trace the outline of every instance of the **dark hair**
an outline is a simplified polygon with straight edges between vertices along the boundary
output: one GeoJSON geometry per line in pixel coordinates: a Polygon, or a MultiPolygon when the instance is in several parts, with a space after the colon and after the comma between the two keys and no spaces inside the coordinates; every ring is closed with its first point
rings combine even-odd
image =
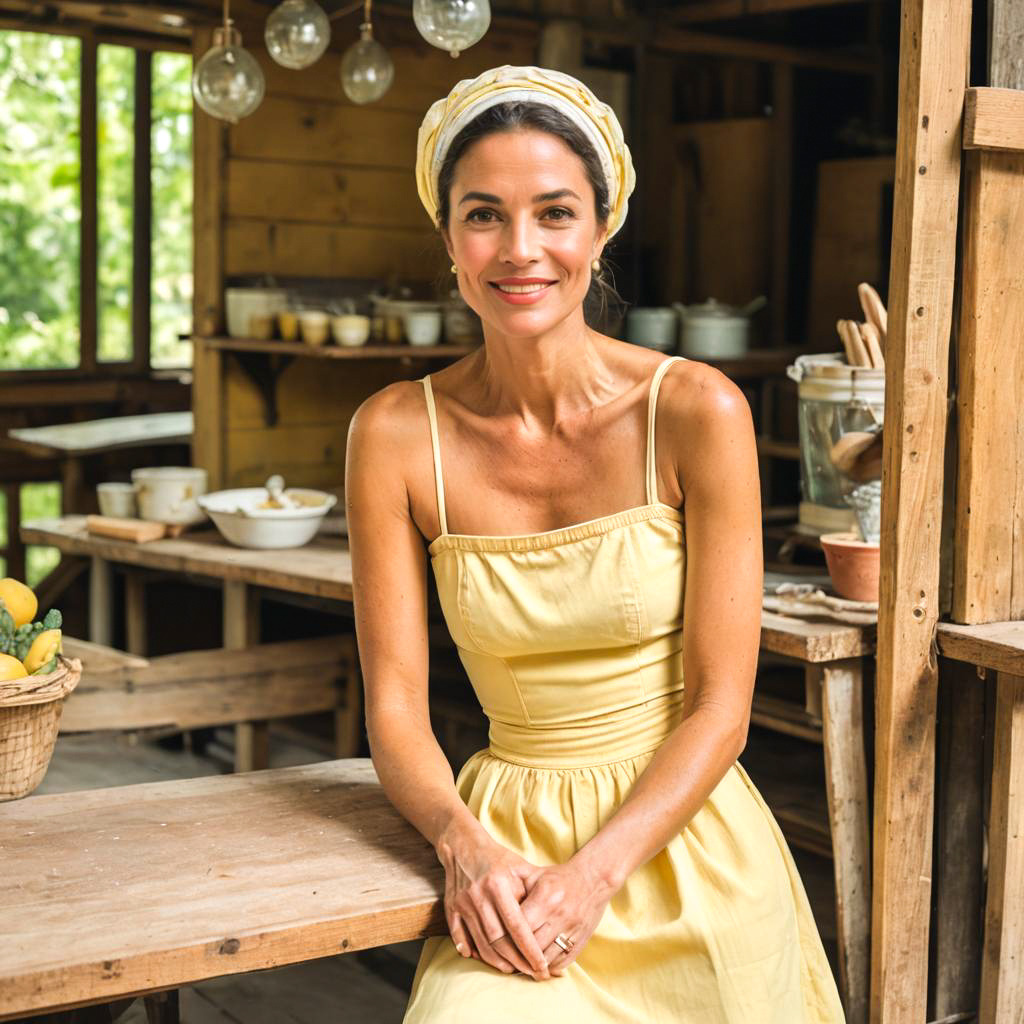
{"type": "MultiPolygon", "coordinates": [[[[596,217],[599,224],[607,224],[610,211],[609,193],[602,164],[594,147],[581,128],[558,110],[546,104],[520,101],[495,104],[470,121],[456,136],[447,150],[438,177],[438,221],[441,228],[447,229],[450,216],[450,195],[457,163],[473,144],[494,133],[531,129],[547,132],[563,141],[582,161],[586,175],[594,191],[596,217]]],[[[583,304],[585,321],[592,326],[603,326],[608,317],[610,302],[621,306],[622,300],[611,283],[606,280],[603,269],[592,275],[591,284],[583,304]]]]}

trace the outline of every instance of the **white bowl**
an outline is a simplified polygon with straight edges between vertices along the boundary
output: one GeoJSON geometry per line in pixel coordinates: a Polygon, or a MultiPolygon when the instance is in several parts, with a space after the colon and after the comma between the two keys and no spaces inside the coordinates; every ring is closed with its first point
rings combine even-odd
{"type": "Polygon", "coordinates": [[[198,467],[143,467],[132,470],[131,477],[135,490],[140,518],[168,524],[189,524],[201,522],[206,518],[196,499],[206,491],[207,483],[206,469],[198,467]]]}
{"type": "Polygon", "coordinates": [[[355,314],[334,315],[331,319],[332,334],[336,343],[345,347],[357,347],[365,344],[369,338],[371,323],[369,316],[355,314]]]}
{"type": "Polygon", "coordinates": [[[268,499],[267,490],[263,487],[224,490],[204,495],[199,499],[199,504],[210,517],[226,540],[240,547],[263,549],[278,549],[298,547],[308,543],[316,534],[325,516],[336,503],[336,497],[328,492],[301,488],[287,488],[283,494],[304,503],[301,508],[260,508],[268,499]]]}
{"type": "Polygon", "coordinates": [[[432,346],[438,344],[441,336],[442,322],[442,313],[438,310],[409,311],[404,317],[404,326],[407,339],[410,345],[417,346],[432,346]]]}

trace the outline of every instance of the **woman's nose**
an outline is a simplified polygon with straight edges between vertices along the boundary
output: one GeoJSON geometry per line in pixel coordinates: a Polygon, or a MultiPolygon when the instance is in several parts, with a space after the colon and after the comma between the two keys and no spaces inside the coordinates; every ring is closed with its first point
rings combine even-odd
{"type": "Polygon", "coordinates": [[[501,260],[518,266],[523,266],[536,261],[538,257],[538,240],[536,226],[531,215],[519,218],[513,217],[509,219],[503,232],[501,260]]]}

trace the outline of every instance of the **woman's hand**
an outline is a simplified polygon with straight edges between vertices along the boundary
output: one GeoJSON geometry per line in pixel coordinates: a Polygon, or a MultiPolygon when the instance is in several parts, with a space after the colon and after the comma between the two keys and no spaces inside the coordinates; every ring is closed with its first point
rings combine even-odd
{"type": "Polygon", "coordinates": [[[537,869],[528,882],[529,893],[520,908],[545,956],[551,976],[562,976],[569,964],[577,958],[599,923],[616,887],[603,876],[590,869],[577,857],[563,864],[537,869]],[[571,948],[567,953],[554,940],[560,934],[570,941],[571,948]]]}
{"type": "Polygon", "coordinates": [[[435,849],[445,870],[445,911],[452,939],[461,955],[480,959],[504,973],[522,972],[539,981],[550,977],[545,956],[519,905],[543,870],[493,840],[477,822],[475,827],[457,826],[441,837],[435,849]]]}

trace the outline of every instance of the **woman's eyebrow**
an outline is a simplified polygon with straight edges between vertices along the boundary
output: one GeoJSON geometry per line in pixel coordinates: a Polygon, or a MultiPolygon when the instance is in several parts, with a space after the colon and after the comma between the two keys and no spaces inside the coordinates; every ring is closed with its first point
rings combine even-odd
{"type": "MultiPolygon", "coordinates": [[[[566,188],[536,195],[531,199],[535,203],[550,201],[569,196],[579,200],[579,196],[570,189],[566,188]]],[[[496,205],[502,205],[502,199],[496,195],[475,191],[470,191],[463,196],[458,205],[462,204],[468,201],[475,200],[490,203],[496,205]]]]}

